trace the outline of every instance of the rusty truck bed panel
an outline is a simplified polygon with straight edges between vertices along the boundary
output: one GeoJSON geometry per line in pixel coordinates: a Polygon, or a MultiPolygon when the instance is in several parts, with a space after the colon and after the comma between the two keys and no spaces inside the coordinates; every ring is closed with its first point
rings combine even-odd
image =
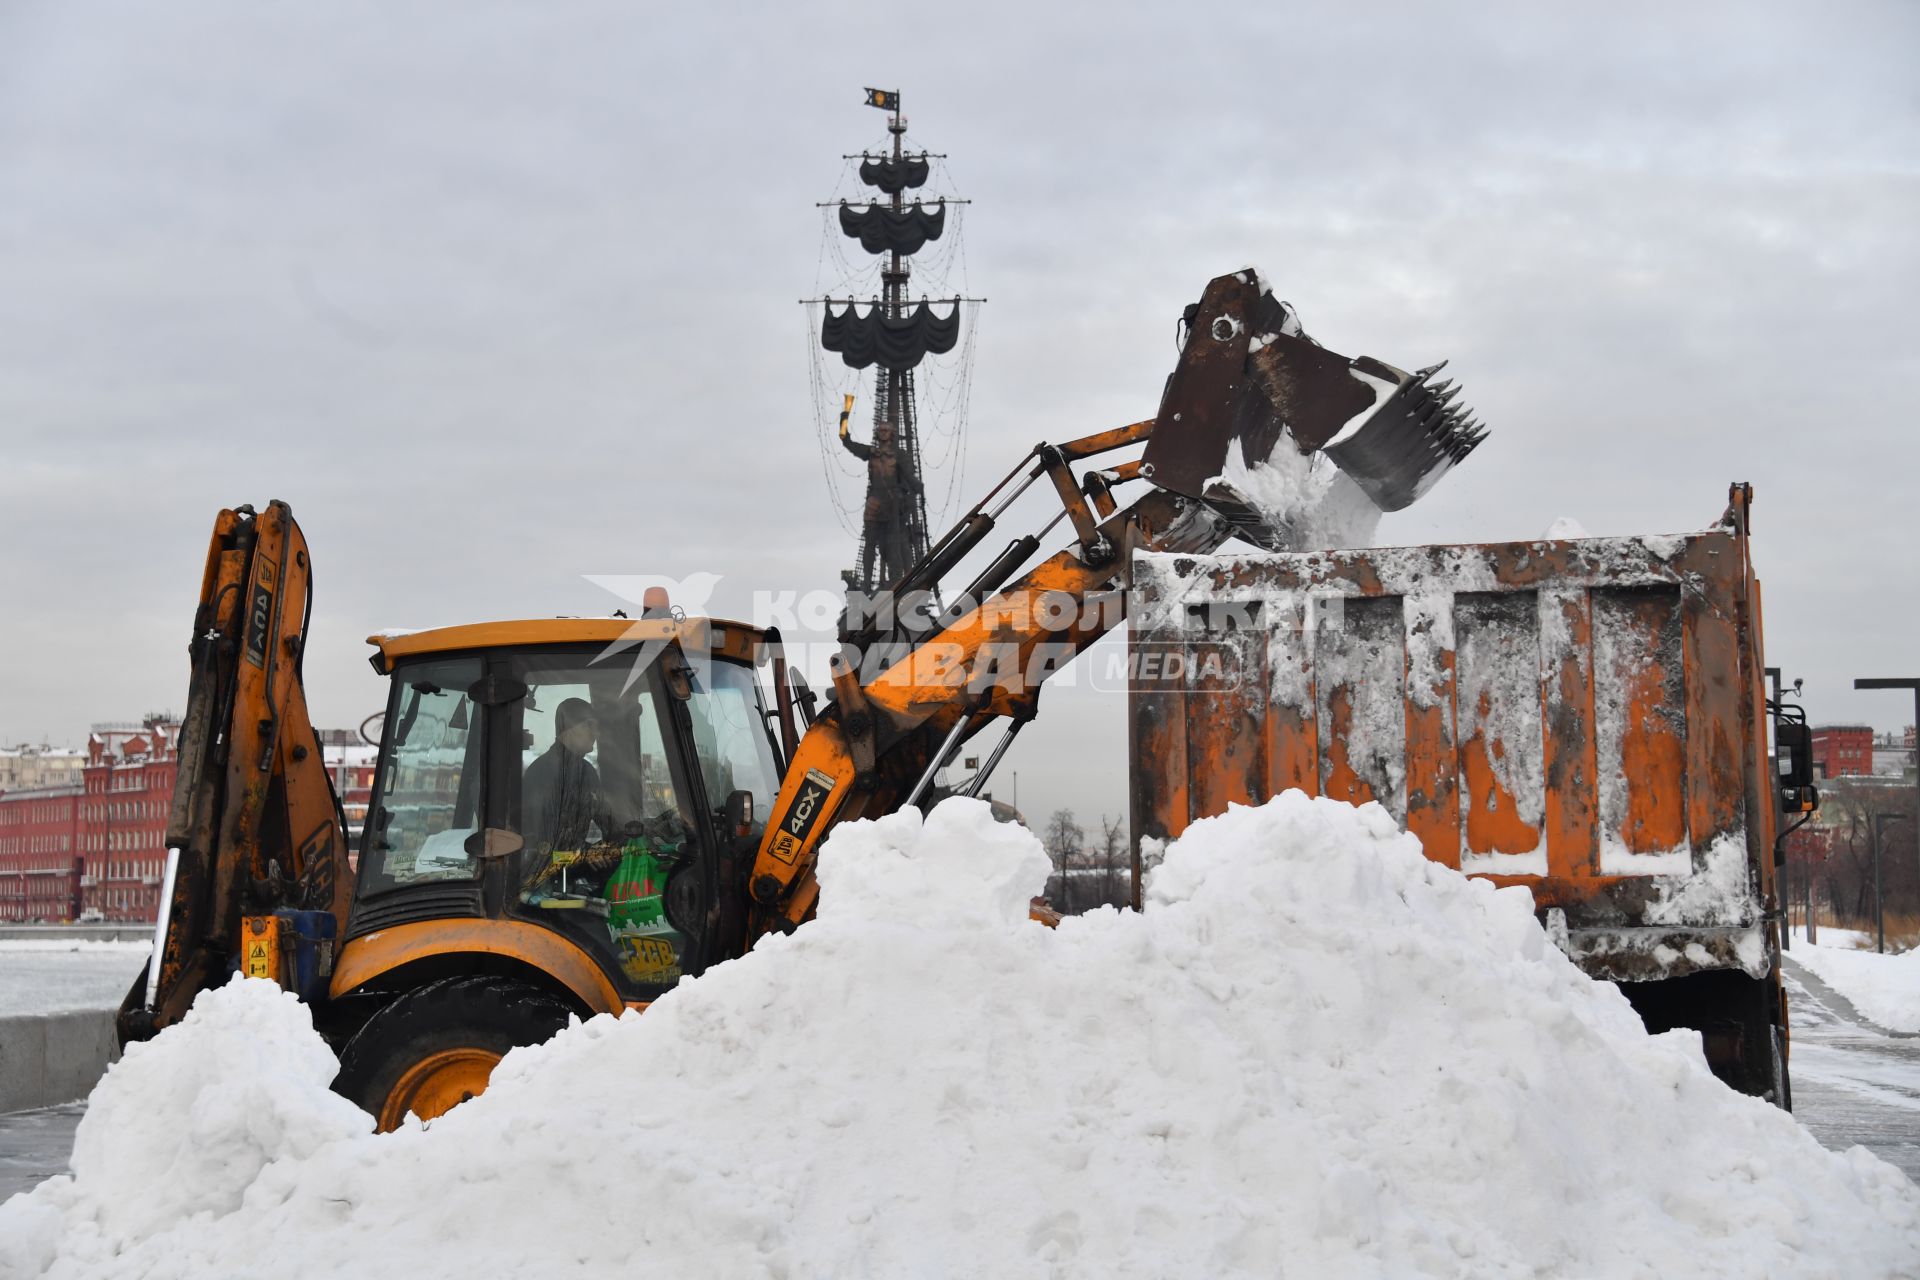
{"type": "Polygon", "coordinates": [[[1669,537],[1137,559],[1131,610],[1131,747],[1136,766],[1132,801],[1135,836],[1174,837],[1192,820],[1289,789],[1386,806],[1439,862],[1506,884],[1527,884],[1541,908],[1560,908],[1577,945],[1621,977],[1757,963],[1754,936],[1771,883],[1770,830],[1755,586],[1743,531],[1729,528],[1669,537]]]}

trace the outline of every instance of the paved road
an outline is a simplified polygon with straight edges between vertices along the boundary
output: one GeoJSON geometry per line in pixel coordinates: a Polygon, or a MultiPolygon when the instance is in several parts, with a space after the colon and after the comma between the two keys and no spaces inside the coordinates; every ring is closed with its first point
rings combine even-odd
{"type": "MultiPolygon", "coordinates": [[[[1839,1151],[1861,1143],[1920,1182],[1920,1035],[1893,1035],[1867,1024],[1844,998],[1789,958],[1787,968],[1793,1039],[1792,1062],[1795,1115],[1825,1147],[1839,1151]]],[[[0,1116],[0,1199],[27,1189],[52,1174],[65,1171],[74,1131],[84,1107],[77,1105],[0,1116]]]]}
{"type": "Polygon", "coordinates": [[[66,1171],[74,1130],[84,1109],[83,1104],[74,1103],[59,1107],[0,1115],[0,1200],[30,1188],[53,1174],[66,1171]]]}
{"type": "Polygon", "coordinates": [[[1791,1064],[1794,1113],[1824,1146],[1838,1150],[1862,1144],[1920,1182],[1920,1036],[1888,1033],[1865,1021],[1844,998],[1789,956],[1786,962],[1792,1041],[1791,1064]]]}

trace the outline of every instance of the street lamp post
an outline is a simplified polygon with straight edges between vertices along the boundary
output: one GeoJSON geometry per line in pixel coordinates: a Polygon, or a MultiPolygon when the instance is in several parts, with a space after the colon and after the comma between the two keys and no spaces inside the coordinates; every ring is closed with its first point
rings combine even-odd
{"type": "MultiPolygon", "coordinates": [[[[1905,815],[1876,812],[1871,815],[1872,829],[1874,840],[1874,881],[1877,945],[1877,952],[1885,954],[1884,913],[1881,901],[1882,883],[1882,854],[1884,843],[1884,824],[1887,820],[1904,821],[1905,815]]],[[[1916,838],[1920,840],[1920,822],[1916,822],[1916,838]]]]}
{"type": "Polygon", "coordinates": [[[1882,866],[1884,840],[1883,821],[1887,814],[1876,812],[1870,815],[1873,850],[1873,874],[1876,932],[1876,951],[1883,955],[1885,950],[1882,866]]]}
{"type": "MultiPolygon", "coordinates": [[[[1906,689],[1912,693],[1914,702],[1916,733],[1920,735],[1920,677],[1900,678],[1856,678],[1854,684],[1855,690],[1870,689],[1906,689]]],[[[1915,820],[1916,845],[1920,848],[1920,740],[1916,740],[1915,756],[1915,820]]],[[[1878,846],[1876,842],[1876,875],[1879,855],[1878,846]]]]}

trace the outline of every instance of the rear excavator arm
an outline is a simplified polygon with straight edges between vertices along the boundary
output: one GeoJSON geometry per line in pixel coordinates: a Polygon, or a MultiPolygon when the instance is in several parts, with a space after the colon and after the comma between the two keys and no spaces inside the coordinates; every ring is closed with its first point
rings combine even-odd
{"type": "Polygon", "coordinates": [[[352,896],[345,828],[303,693],[302,661],[311,600],[311,569],[305,540],[287,505],[276,500],[259,513],[246,506],[219,512],[211,539],[189,649],[192,671],[179,748],[180,766],[169,816],[167,869],[152,959],[121,1007],[117,1025],[122,1042],[146,1038],[181,1018],[201,989],[224,982],[236,968],[272,977],[293,989],[324,989],[332,948],[352,896]],[[291,962],[298,938],[306,940],[299,966],[291,962]]]}
{"type": "MultiPolygon", "coordinates": [[[[1073,526],[1075,542],[1022,574],[1042,535],[1019,538],[974,581],[924,635],[900,644],[897,660],[878,673],[860,672],[836,658],[833,702],[798,742],[749,878],[754,934],[790,929],[810,916],[819,893],[814,872],[819,848],[833,825],[914,805],[965,740],[999,717],[1012,721],[973,785],[976,790],[1021,727],[1034,716],[1041,683],[1125,618],[1125,578],[1133,551],[1208,553],[1236,534],[1273,548],[1290,548],[1295,536],[1225,482],[1233,449],[1247,468],[1264,463],[1279,447],[1326,454],[1383,511],[1406,507],[1479,443],[1485,433],[1451,403],[1458,392],[1429,382],[1438,367],[1410,374],[1366,357],[1348,361],[1306,338],[1290,308],[1276,301],[1252,271],[1217,278],[1186,316],[1189,335],[1155,418],[1060,445],[1040,445],[917,564],[875,611],[912,621],[926,595],[992,530],[995,519],[1023,489],[1044,477],[1052,483],[1073,526]],[[1140,458],[1076,477],[1072,464],[1144,443],[1140,458]],[[1127,481],[1144,481],[1152,488],[1123,510],[1111,490],[1127,481]]],[[[877,629],[861,637],[870,656],[883,637],[877,629]]]]}

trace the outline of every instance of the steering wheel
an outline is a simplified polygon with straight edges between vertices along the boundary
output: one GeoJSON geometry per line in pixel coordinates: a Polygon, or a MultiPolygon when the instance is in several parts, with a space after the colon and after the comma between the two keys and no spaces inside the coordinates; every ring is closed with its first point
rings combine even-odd
{"type": "MultiPolygon", "coordinates": [[[[692,830],[674,809],[664,809],[642,822],[642,833],[657,845],[664,844],[682,847],[689,842],[693,834],[692,830]]],[[[666,852],[665,857],[681,856],[677,849],[666,852]]]]}

